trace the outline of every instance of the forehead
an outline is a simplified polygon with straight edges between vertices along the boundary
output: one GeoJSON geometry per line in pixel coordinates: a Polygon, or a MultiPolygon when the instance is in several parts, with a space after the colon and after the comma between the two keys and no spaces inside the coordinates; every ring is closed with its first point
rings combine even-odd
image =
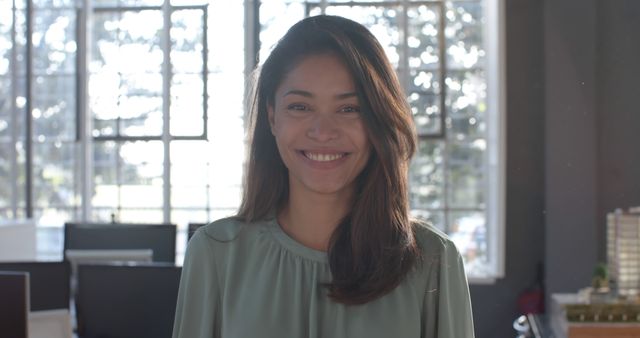
{"type": "Polygon", "coordinates": [[[350,71],[343,59],[334,53],[324,53],[306,56],[296,63],[285,75],[277,90],[277,93],[294,89],[295,90],[334,92],[355,91],[355,83],[350,71]]]}

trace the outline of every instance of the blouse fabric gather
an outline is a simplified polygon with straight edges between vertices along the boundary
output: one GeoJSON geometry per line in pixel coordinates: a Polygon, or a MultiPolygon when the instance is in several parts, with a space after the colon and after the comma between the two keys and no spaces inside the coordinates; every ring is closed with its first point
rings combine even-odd
{"type": "Polygon", "coordinates": [[[348,337],[387,338],[391,337],[418,338],[474,338],[469,291],[461,257],[454,244],[441,232],[430,226],[416,225],[416,235],[423,257],[398,287],[386,295],[363,305],[345,305],[331,301],[323,284],[332,281],[326,253],[306,247],[288,236],[274,219],[247,224],[234,218],[226,218],[200,228],[190,240],[185,257],[178,297],[173,334],[173,338],[186,338],[307,337],[311,338],[328,337],[337,338],[348,337]]]}

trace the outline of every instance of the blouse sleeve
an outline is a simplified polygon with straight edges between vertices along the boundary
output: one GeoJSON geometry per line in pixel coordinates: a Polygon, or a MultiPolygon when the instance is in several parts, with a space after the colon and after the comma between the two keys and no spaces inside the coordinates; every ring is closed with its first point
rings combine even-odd
{"type": "Polygon", "coordinates": [[[452,241],[446,239],[440,261],[437,297],[437,338],[474,338],[474,328],[468,283],[464,269],[462,257],[452,241]]]}
{"type": "Polygon", "coordinates": [[[211,245],[211,241],[203,231],[197,231],[190,240],[187,249],[181,274],[173,332],[173,338],[214,338],[219,337],[220,326],[219,328],[220,288],[215,259],[211,245]]]}

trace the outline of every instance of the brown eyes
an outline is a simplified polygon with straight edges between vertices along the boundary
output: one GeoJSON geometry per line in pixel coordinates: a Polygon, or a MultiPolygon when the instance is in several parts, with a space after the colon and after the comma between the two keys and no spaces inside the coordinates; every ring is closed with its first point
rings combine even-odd
{"type": "Polygon", "coordinates": [[[360,107],[356,106],[344,106],[340,111],[344,113],[359,113],[360,111],[360,107]]]}
{"type": "MultiPolygon", "coordinates": [[[[286,109],[292,111],[301,112],[312,111],[312,110],[309,106],[305,104],[295,103],[296,104],[291,104],[286,106],[286,109]]],[[[360,111],[360,107],[356,105],[349,105],[341,107],[340,106],[339,112],[342,113],[359,113],[360,111]]]]}
{"type": "Polygon", "coordinates": [[[287,106],[287,110],[300,111],[304,111],[309,110],[308,106],[307,106],[303,104],[291,104],[287,106]]]}

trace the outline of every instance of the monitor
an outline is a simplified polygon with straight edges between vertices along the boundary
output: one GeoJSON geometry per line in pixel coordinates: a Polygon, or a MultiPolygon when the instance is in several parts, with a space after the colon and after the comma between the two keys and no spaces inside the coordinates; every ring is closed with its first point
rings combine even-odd
{"type": "Polygon", "coordinates": [[[153,261],[158,262],[167,262],[174,263],[176,254],[176,226],[172,224],[124,224],[120,223],[114,224],[88,223],[66,223],[64,231],[64,252],[70,249],[75,250],[144,249],[151,249],[153,252],[153,261]]]}
{"type": "Polygon", "coordinates": [[[209,223],[188,223],[188,232],[187,241],[191,239],[191,238],[199,228],[209,223]]]}
{"type": "Polygon", "coordinates": [[[0,333],[2,337],[23,338],[28,338],[28,323],[29,301],[29,274],[25,272],[18,272],[0,271],[0,333]]]}
{"type": "Polygon", "coordinates": [[[76,300],[77,330],[79,337],[105,337],[170,338],[172,334],[181,268],[170,264],[153,263],[138,265],[107,264],[103,265],[79,265],[78,270],[78,295],[76,300]]]}
{"type": "Polygon", "coordinates": [[[5,271],[19,271],[28,273],[30,276],[30,307],[31,311],[36,311],[69,308],[70,292],[70,279],[71,269],[69,263],[64,261],[50,262],[0,262],[0,270],[5,271]]]}

